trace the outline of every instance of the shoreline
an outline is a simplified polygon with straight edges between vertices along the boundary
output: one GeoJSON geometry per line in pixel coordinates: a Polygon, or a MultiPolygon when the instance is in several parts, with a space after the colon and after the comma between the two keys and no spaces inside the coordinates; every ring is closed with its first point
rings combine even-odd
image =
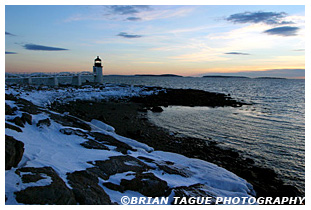
{"type": "MultiPolygon", "coordinates": [[[[178,137],[170,134],[167,130],[156,126],[150,122],[147,117],[147,112],[153,107],[176,105],[197,106],[201,103],[206,103],[200,100],[194,101],[192,98],[186,97],[191,104],[174,103],[172,97],[163,97],[165,94],[161,95],[153,95],[145,97],[136,97],[129,101],[124,101],[120,100],[114,101],[77,101],[64,104],[54,104],[52,107],[57,111],[61,113],[66,112],[85,120],[96,119],[108,124],[115,128],[117,134],[134,139],[145,144],[152,147],[156,150],[166,151],[181,154],[187,157],[201,159],[215,164],[228,170],[251,183],[257,193],[257,197],[286,197],[300,196],[303,194],[295,187],[284,183],[272,169],[262,167],[255,164],[255,161],[249,158],[245,158],[237,152],[232,149],[222,148],[218,146],[217,142],[210,139],[202,139],[186,137],[178,137]]],[[[241,106],[246,104],[234,100],[229,97],[229,99],[220,100],[218,106],[224,101],[229,101],[232,103],[223,106],[241,106]]],[[[183,97],[186,92],[192,95],[199,95],[203,92],[191,92],[194,90],[184,90],[183,97]]],[[[203,106],[215,106],[215,104],[203,104],[203,106]]],[[[180,99],[178,93],[175,101],[180,99]]],[[[222,93],[219,97],[226,98],[222,93]]],[[[168,91],[174,91],[172,88],[168,91]]]]}

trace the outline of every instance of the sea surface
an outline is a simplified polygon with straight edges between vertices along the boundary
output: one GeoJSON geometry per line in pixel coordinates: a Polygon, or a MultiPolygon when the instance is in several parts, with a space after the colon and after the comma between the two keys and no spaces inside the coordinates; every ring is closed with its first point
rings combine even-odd
{"type": "Polygon", "coordinates": [[[163,112],[159,113],[148,113],[149,119],[155,124],[161,127],[168,129],[177,135],[182,135],[206,139],[211,138],[222,146],[232,148],[242,153],[246,157],[252,157],[258,165],[273,168],[283,179],[286,183],[294,185],[303,191],[305,187],[305,80],[293,79],[262,79],[240,78],[204,78],[182,77],[140,77],[108,76],[104,78],[104,82],[122,84],[154,86],[170,88],[197,89],[228,94],[233,98],[242,101],[252,103],[252,105],[245,105],[239,108],[227,107],[212,108],[204,107],[192,107],[172,106],[165,108],[163,112]]]}

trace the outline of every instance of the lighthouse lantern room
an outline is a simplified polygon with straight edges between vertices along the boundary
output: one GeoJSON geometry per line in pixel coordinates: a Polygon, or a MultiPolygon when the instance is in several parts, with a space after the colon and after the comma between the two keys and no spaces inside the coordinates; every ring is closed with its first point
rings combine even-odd
{"type": "Polygon", "coordinates": [[[101,60],[98,55],[97,57],[94,61],[93,71],[94,77],[94,82],[102,84],[103,82],[103,69],[102,65],[101,60]]]}

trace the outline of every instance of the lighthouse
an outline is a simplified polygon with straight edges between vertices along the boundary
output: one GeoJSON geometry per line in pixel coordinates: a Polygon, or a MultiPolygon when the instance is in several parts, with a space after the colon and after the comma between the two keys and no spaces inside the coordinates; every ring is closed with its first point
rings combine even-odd
{"type": "Polygon", "coordinates": [[[103,69],[102,65],[101,60],[98,55],[97,57],[94,61],[93,71],[94,77],[94,82],[101,84],[103,83],[103,69]]]}

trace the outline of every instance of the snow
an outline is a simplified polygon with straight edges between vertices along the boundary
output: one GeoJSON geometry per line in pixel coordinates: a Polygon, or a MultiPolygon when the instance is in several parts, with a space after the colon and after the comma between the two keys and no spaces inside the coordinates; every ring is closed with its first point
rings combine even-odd
{"type": "Polygon", "coordinates": [[[94,119],[92,121],[91,119],[91,124],[92,124],[102,130],[104,130],[108,132],[115,132],[115,129],[113,127],[106,124],[98,120],[94,119]]]}
{"type": "Polygon", "coordinates": [[[111,183],[119,185],[122,178],[123,179],[130,180],[134,178],[135,178],[134,172],[128,171],[126,172],[120,173],[114,174],[116,175],[111,175],[108,180],[105,181],[104,179],[102,182],[111,182],[111,183]]]}
{"type": "Polygon", "coordinates": [[[84,120],[78,119],[80,120],[86,123],[91,126],[92,131],[95,132],[103,133],[103,134],[112,136],[113,137],[118,140],[131,146],[132,148],[140,150],[144,150],[148,152],[152,152],[154,149],[143,143],[141,143],[135,140],[121,136],[113,132],[116,130],[111,126],[104,123],[98,120],[92,119],[90,123],[88,122],[83,121],[84,120]]]}
{"type": "Polygon", "coordinates": [[[55,88],[46,88],[42,90],[32,90],[25,88],[22,86],[18,88],[18,90],[12,88],[6,87],[6,93],[9,94],[11,93],[15,95],[20,93],[20,97],[30,101],[36,105],[45,107],[51,104],[52,102],[57,101],[64,103],[69,101],[82,100],[102,100],[123,99],[136,96],[143,95],[147,95],[156,94],[161,90],[149,90],[143,87],[134,86],[126,85],[110,85],[108,84],[104,87],[99,87],[97,88],[89,86],[83,86],[80,88],[70,87],[54,89],[55,88]]]}
{"type": "MultiPolygon", "coordinates": [[[[62,134],[59,130],[68,127],[51,120],[51,124],[49,127],[37,128],[36,123],[40,120],[50,117],[48,113],[44,112],[32,115],[33,121],[33,125],[26,124],[21,133],[10,129],[5,129],[6,135],[12,136],[16,139],[23,142],[25,150],[22,159],[17,168],[26,167],[40,167],[51,166],[70,188],[67,179],[66,173],[85,169],[93,166],[86,162],[93,162],[97,160],[108,160],[109,157],[123,155],[123,154],[114,150],[106,151],[108,150],[87,149],[80,145],[80,144],[88,140],[80,136],[62,134]]],[[[93,120],[87,123],[92,126],[92,131],[100,132],[106,135],[109,135],[137,149],[137,151],[130,151],[128,154],[134,157],[145,157],[159,162],[169,161],[174,163],[174,166],[191,172],[189,177],[166,173],[158,168],[155,163],[144,162],[154,167],[147,172],[151,172],[157,177],[167,182],[169,187],[189,186],[193,184],[202,183],[209,187],[209,192],[222,197],[232,196],[245,197],[250,197],[254,192],[252,186],[243,179],[228,171],[214,164],[198,159],[188,158],[182,155],[163,151],[156,151],[147,145],[131,139],[116,134],[113,127],[97,120],[93,120]]],[[[65,100],[88,99],[94,97],[98,99],[123,97],[132,95],[143,94],[152,94],[149,92],[144,92],[143,88],[133,87],[114,87],[112,86],[102,90],[89,88],[82,90],[73,91],[73,89],[63,90],[25,91],[20,92],[12,89],[6,90],[6,93],[11,93],[15,95],[19,93],[22,98],[29,100],[38,105],[44,106],[54,100],[65,100]]],[[[13,193],[29,186],[44,186],[50,184],[51,180],[47,177],[35,183],[24,184],[15,172],[16,168],[6,171],[5,182],[5,190],[7,198],[6,204],[17,204],[13,193]]],[[[108,180],[104,180],[100,179],[100,186],[107,192],[113,202],[121,204],[120,200],[122,196],[144,196],[137,192],[129,191],[122,193],[107,188],[101,185],[104,182],[111,182],[119,185],[121,179],[131,179],[135,177],[129,172],[125,172],[110,176],[108,180]]],[[[137,164],[133,162],[125,162],[130,165],[137,164]]],[[[21,115],[21,111],[16,111],[16,115],[21,115]]],[[[15,103],[7,101],[11,106],[15,103]]]]}

